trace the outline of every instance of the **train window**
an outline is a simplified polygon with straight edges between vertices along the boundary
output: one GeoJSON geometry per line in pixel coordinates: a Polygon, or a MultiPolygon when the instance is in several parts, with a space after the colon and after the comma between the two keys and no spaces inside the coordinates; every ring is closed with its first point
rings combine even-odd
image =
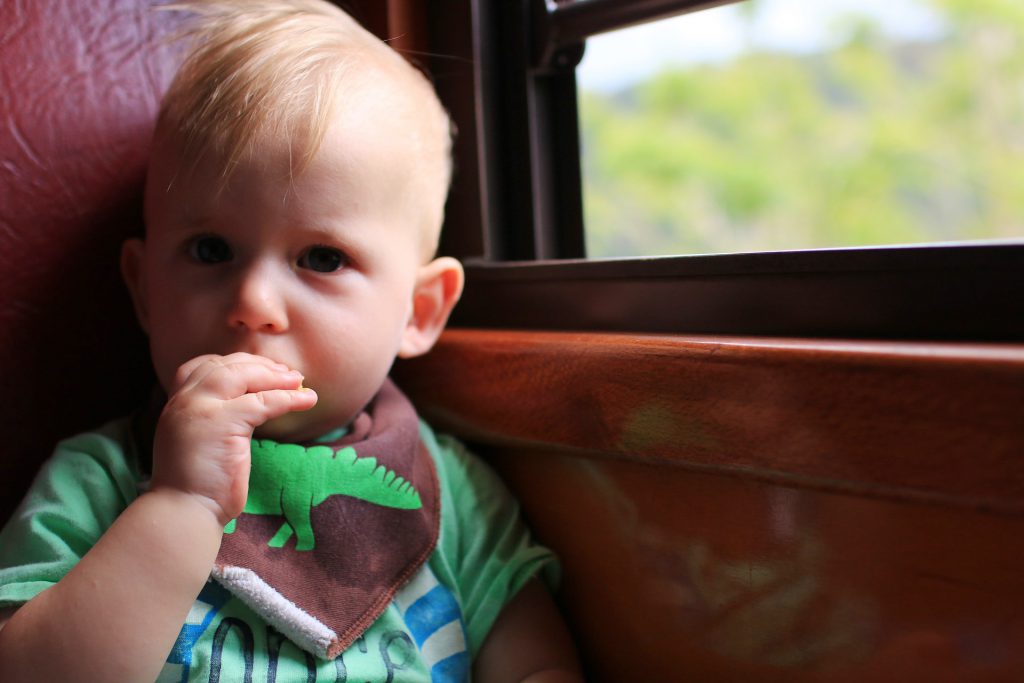
{"type": "Polygon", "coordinates": [[[498,3],[461,0],[466,19],[439,11],[431,23],[432,70],[458,127],[456,179],[442,248],[466,260],[470,287],[453,320],[458,325],[715,334],[939,340],[1018,341],[1024,338],[1024,197],[1020,192],[1024,155],[1024,22],[1015,2],[972,3],[965,0],[847,0],[832,18],[825,13],[831,1],[761,0],[734,5],[717,0],[520,0],[498,3]],[[739,37],[715,34],[715,55],[694,66],[674,66],[640,86],[593,86],[595,69],[606,79],[608,62],[627,63],[635,57],[612,42],[617,30],[672,21],[705,21],[721,12],[739,26],[739,37]],[[822,26],[823,45],[798,52],[756,33],[762,23],[790,29],[813,20],[822,26]],[[658,131],[633,107],[640,99],[684,113],[669,132],[642,139],[636,132],[658,131]],[[913,30],[895,28],[890,19],[901,11],[913,16],[913,30]],[[616,156],[618,179],[591,173],[616,156]],[[651,169],[664,175],[662,188],[643,184],[651,169]],[[907,101],[918,103],[918,119],[905,118],[907,101]],[[608,39],[612,54],[601,64],[602,41],[608,39]],[[619,130],[602,129],[609,118],[618,118],[619,130]]]}
{"type": "Polygon", "coordinates": [[[948,0],[888,0],[884,3],[844,0],[750,0],[588,38],[578,75],[586,253],[592,257],[755,251],[1024,237],[1024,104],[1024,14],[1009,15],[996,4],[974,3],[960,11],[948,0]]]}

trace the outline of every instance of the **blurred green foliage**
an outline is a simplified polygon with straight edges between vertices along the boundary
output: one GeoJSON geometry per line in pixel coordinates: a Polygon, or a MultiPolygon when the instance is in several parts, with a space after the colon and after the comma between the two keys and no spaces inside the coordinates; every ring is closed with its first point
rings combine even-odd
{"type": "Polygon", "coordinates": [[[840,45],[827,53],[806,55],[751,49],[727,63],[665,69],[643,83],[612,95],[580,92],[587,250],[590,257],[727,252],[1024,237],[1024,0],[929,0],[946,21],[942,40],[903,43],[886,35],[869,17],[848,17],[842,24],[840,45]]]}

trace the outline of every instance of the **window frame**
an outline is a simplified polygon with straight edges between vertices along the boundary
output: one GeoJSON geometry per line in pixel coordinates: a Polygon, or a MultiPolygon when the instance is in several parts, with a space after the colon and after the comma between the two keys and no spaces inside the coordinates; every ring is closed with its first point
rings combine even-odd
{"type": "Polygon", "coordinates": [[[727,2],[700,0],[523,0],[495,3],[484,0],[455,0],[435,5],[429,14],[430,70],[459,131],[455,149],[456,172],[441,251],[462,258],[467,266],[467,293],[451,321],[455,326],[773,336],[999,342],[1024,342],[1024,240],[1013,241],[596,260],[585,260],[575,74],[587,36],[649,20],[705,9],[727,2]]]}

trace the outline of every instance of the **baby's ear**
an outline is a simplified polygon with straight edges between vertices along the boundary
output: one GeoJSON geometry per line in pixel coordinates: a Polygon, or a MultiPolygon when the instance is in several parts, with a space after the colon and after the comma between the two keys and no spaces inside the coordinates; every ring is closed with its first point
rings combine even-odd
{"type": "Polygon", "coordinates": [[[125,241],[122,245],[120,264],[122,277],[129,291],[140,326],[148,335],[148,310],[147,306],[145,270],[143,263],[144,241],[137,238],[132,238],[125,241]]]}
{"type": "Polygon", "coordinates": [[[412,358],[423,354],[430,350],[442,332],[453,308],[461,295],[464,282],[464,273],[461,264],[452,257],[440,257],[419,268],[416,286],[413,294],[412,311],[403,334],[398,354],[399,358],[412,358]]]}

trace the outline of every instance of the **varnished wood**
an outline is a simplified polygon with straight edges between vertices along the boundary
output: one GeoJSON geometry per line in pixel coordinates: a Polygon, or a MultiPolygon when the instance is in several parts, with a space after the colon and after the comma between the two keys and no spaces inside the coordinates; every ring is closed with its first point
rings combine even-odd
{"type": "Polygon", "coordinates": [[[560,600],[579,645],[590,681],[1018,681],[1024,668],[1024,466],[1024,349],[1018,346],[908,344],[461,330],[450,330],[430,356],[397,367],[396,376],[429,421],[466,439],[493,464],[518,497],[537,536],[556,550],[564,564],[560,600]]]}
{"type": "Polygon", "coordinates": [[[949,502],[1014,513],[1024,510],[1024,346],[793,341],[648,335],[450,330],[429,357],[398,368],[402,383],[428,417],[468,438],[488,444],[534,444],[825,489],[900,498],[949,502]]]}
{"type": "Polygon", "coordinates": [[[1024,667],[1024,605],[1020,577],[1024,572],[1024,519],[932,504],[911,504],[707,474],[646,463],[585,457],[536,448],[489,449],[489,458],[521,500],[535,534],[558,551],[564,569],[559,597],[585,662],[589,681],[605,681],[910,682],[1019,681],[1024,667]]]}

